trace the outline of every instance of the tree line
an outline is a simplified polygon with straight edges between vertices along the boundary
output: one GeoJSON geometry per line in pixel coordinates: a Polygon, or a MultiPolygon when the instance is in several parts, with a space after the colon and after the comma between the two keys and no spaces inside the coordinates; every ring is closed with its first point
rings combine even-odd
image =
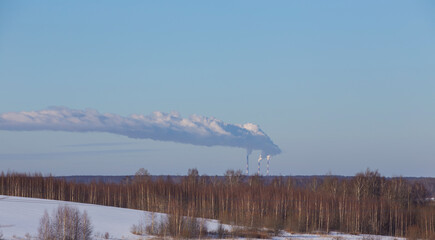
{"type": "Polygon", "coordinates": [[[278,231],[282,229],[292,232],[334,231],[406,237],[418,237],[435,239],[435,205],[428,199],[429,193],[421,183],[411,183],[402,178],[385,178],[376,171],[367,170],[349,178],[325,177],[321,181],[315,178],[303,187],[295,186],[293,177],[276,177],[267,180],[261,176],[244,176],[241,171],[228,170],[223,178],[199,175],[197,169],[190,169],[187,175],[176,181],[169,177],[160,177],[153,180],[146,170],[142,169],[134,176],[120,183],[106,183],[102,182],[78,183],[40,174],[0,173],[0,194],[5,195],[60,200],[87,203],[167,213],[179,216],[199,217],[217,219],[225,223],[257,228],[266,227],[278,231]]]}

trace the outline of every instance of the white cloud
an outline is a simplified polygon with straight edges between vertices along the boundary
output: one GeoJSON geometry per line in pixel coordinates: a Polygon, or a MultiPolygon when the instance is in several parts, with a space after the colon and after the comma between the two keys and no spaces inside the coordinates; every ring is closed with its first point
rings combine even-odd
{"type": "Polygon", "coordinates": [[[23,112],[12,112],[0,114],[0,129],[14,131],[30,131],[45,130],[62,131],[85,132],[105,132],[122,135],[132,138],[159,140],[206,146],[224,146],[244,148],[249,152],[253,150],[259,150],[266,154],[275,155],[280,153],[281,151],[263,131],[256,124],[248,123],[242,125],[225,123],[221,120],[195,115],[193,115],[188,118],[182,118],[179,113],[169,113],[155,112],[148,116],[135,114],[129,117],[125,117],[115,114],[102,114],[95,110],[90,109],[82,110],[76,110],[63,107],[52,107],[41,111],[23,112]]]}

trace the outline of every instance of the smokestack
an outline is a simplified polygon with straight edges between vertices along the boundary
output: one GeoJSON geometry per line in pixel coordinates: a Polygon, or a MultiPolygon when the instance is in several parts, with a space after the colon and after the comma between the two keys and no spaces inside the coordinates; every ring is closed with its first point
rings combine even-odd
{"type": "Polygon", "coordinates": [[[269,168],[271,156],[269,155],[268,154],[266,158],[267,160],[267,176],[269,176],[269,168]]]}
{"type": "Polygon", "coordinates": [[[260,163],[262,159],[262,155],[260,153],[258,161],[258,175],[260,175],[260,163]]]}
{"type": "Polygon", "coordinates": [[[249,154],[247,154],[246,159],[246,175],[249,175],[249,154]]]}

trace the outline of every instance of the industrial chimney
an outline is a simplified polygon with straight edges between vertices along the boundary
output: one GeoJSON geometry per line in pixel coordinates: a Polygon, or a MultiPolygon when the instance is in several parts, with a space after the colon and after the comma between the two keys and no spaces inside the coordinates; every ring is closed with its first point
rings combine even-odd
{"type": "Polygon", "coordinates": [[[260,163],[262,160],[262,156],[260,153],[258,161],[258,175],[260,175],[260,163]]]}
{"type": "Polygon", "coordinates": [[[249,154],[247,154],[246,159],[246,175],[249,175],[249,154]]]}

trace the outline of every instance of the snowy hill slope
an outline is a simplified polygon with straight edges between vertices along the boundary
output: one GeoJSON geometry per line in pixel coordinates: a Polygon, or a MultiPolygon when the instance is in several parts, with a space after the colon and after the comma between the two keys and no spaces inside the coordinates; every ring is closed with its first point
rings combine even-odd
{"type": "MultiPolygon", "coordinates": [[[[29,198],[2,196],[0,194],[0,229],[6,239],[12,239],[13,235],[22,237],[28,233],[33,236],[37,236],[37,231],[39,224],[39,220],[43,215],[46,209],[49,214],[60,205],[65,205],[77,207],[81,211],[86,210],[91,220],[94,230],[94,234],[101,235],[107,232],[113,237],[119,239],[137,239],[137,236],[130,233],[130,229],[133,224],[137,224],[144,215],[143,211],[87,204],[59,201],[29,198]]],[[[160,218],[163,214],[156,213],[156,219],[160,218]]],[[[149,216],[151,222],[151,212],[144,216],[149,216]]]]}
{"type": "MultiPolygon", "coordinates": [[[[24,239],[26,234],[30,235],[32,238],[36,238],[40,219],[46,210],[50,213],[59,206],[65,205],[77,207],[81,212],[86,211],[90,218],[94,229],[95,239],[102,239],[105,232],[109,233],[111,239],[141,239],[141,237],[131,234],[130,230],[133,224],[138,224],[141,220],[150,223],[153,213],[136,210],[96,205],[70,202],[29,198],[5,196],[0,195],[0,231],[5,239],[24,239]]],[[[362,239],[391,240],[400,238],[363,235],[358,236],[343,234],[320,235],[284,233],[282,237],[277,237],[273,239],[362,239]]],[[[218,224],[217,220],[206,220],[207,227],[210,231],[217,230],[218,224]]],[[[166,216],[166,214],[158,213],[154,213],[154,217],[157,222],[166,216]]],[[[149,238],[149,236],[144,236],[143,239],[149,238]]]]}

